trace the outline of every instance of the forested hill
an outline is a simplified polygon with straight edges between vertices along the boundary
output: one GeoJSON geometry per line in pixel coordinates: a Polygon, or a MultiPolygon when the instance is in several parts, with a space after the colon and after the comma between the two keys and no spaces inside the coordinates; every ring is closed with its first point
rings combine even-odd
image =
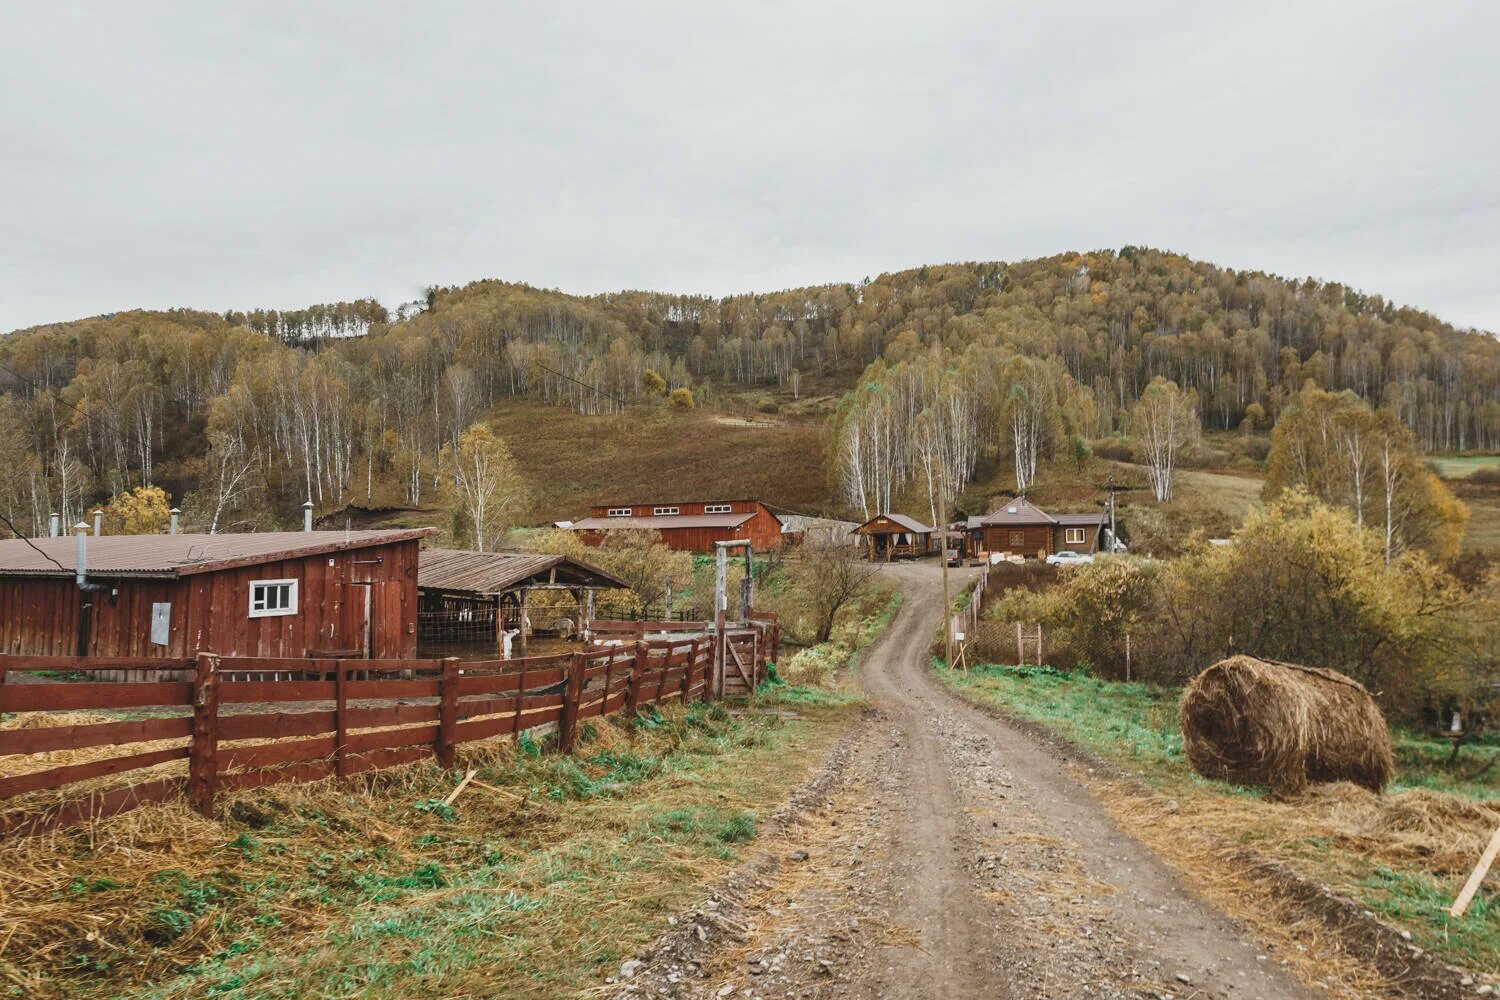
{"type": "Polygon", "coordinates": [[[812,386],[821,392],[849,389],[871,362],[900,363],[940,344],[948,357],[967,352],[989,364],[1011,353],[1048,358],[1091,398],[1096,437],[1115,431],[1150,379],[1161,375],[1197,392],[1204,423],[1211,427],[1237,427],[1251,409],[1273,419],[1285,398],[1309,380],[1325,388],[1347,389],[1396,411],[1430,449],[1494,449],[1500,441],[1500,343],[1487,334],[1457,330],[1433,316],[1337,285],[1228,270],[1173,254],[1130,247],[1023,262],[929,266],[853,283],[724,298],[633,292],[581,297],[493,280],[431,290],[417,314],[392,316],[370,299],[287,312],[132,312],[25,330],[0,339],[0,507],[25,527],[55,508],[68,516],[129,486],[158,481],[189,497],[193,518],[236,523],[287,516],[310,493],[323,510],[364,498],[421,505],[441,481],[442,447],[505,396],[568,407],[582,414],[635,413],[677,389],[689,389],[701,410],[746,393],[789,402],[812,386]]]}

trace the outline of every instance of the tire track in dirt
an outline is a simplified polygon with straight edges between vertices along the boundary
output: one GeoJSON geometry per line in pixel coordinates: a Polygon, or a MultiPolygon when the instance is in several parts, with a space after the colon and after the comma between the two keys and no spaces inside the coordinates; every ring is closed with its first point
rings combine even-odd
{"type": "Polygon", "coordinates": [[[681,918],[675,945],[669,934],[618,992],[624,996],[865,998],[1058,997],[1139,998],[1307,998],[1324,995],[1299,983],[1237,923],[1190,894],[1150,849],[1120,831],[1099,802],[1069,773],[1068,765],[1018,730],[949,693],[929,669],[929,648],[942,614],[941,585],[936,566],[899,565],[881,571],[904,592],[903,608],[858,668],[876,712],[840,758],[841,777],[784,830],[772,837],[741,879],[681,918]]]}

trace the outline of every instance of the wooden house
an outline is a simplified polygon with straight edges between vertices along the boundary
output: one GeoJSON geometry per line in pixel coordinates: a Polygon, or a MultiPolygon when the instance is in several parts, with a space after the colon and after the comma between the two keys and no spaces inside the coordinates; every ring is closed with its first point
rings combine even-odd
{"type": "Polygon", "coordinates": [[[985,557],[994,554],[1043,559],[1056,552],[1069,551],[1093,553],[1099,550],[1102,533],[1108,535],[1104,512],[1076,514],[1050,514],[1023,497],[1017,497],[986,515],[971,517],[966,522],[968,548],[971,555],[985,557]]]}
{"type": "Polygon", "coordinates": [[[183,657],[209,651],[228,656],[303,657],[317,652],[380,658],[413,657],[417,650],[418,544],[433,528],[395,531],[333,531],[60,537],[0,541],[0,652],[20,655],[119,657],[183,657]]]}
{"type": "Polygon", "coordinates": [[[854,528],[853,533],[864,538],[868,557],[875,561],[890,561],[897,558],[914,558],[926,556],[933,552],[933,538],[935,529],[907,516],[898,514],[880,514],[854,528]]]}
{"type": "Polygon", "coordinates": [[[664,544],[673,549],[698,553],[712,553],[718,541],[750,540],[753,551],[766,553],[781,543],[782,521],[768,506],[758,500],[730,500],[726,501],[677,501],[640,504],[619,503],[594,505],[589,516],[571,523],[570,527],[589,545],[601,545],[608,532],[614,530],[648,530],[658,532],[664,544]]]}

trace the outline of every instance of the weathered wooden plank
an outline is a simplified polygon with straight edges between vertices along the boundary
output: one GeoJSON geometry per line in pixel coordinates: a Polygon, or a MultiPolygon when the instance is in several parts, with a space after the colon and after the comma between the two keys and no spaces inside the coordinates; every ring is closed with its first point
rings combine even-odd
{"type": "Polygon", "coordinates": [[[331,757],[336,750],[336,736],[328,735],[315,738],[237,747],[220,747],[218,757],[220,770],[267,767],[273,765],[331,757]]]}
{"type": "Polygon", "coordinates": [[[90,657],[68,656],[32,656],[7,654],[0,656],[0,669],[21,672],[58,671],[89,671],[123,669],[161,670],[170,669],[191,669],[194,665],[194,659],[178,657],[90,657]]]}
{"type": "Polygon", "coordinates": [[[490,738],[497,735],[508,734],[559,721],[562,710],[560,706],[551,709],[514,716],[508,716],[473,720],[461,722],[456,727],[458,742],[462,743],[490,738]]]}
{"type": "Polygon", "coordinates": [[[427,746],[417,746],[398,749],[374,750],[357,757],[351,755],[347,764],[347,773],[354,774],[370,770],[383,769],[424,760],[430,760],[432,756],[431,748],[427,746]]]}
{"type": "Polygon", "coordinates": [[[330,761],[321,761],[299,762],[277,767],[253,770],[219,775],[218,782],[220,792],[252,789],[280,783],[304,783],[323,779],[334,775],[334,764],[330,761]]]}
{"type": "Polygon", "coordinates": [[[332,701],[335,696],[335,685],[333,681],[229,681],[220,683],[220,704],[264,702],[332,701]]]}
{"type": "Polygon", "coordinates": [[[437,721],[439,717],[439,705],[402,705],[366,708],[352,707],[345,710],[345,729],[368,728],[437,721]]]}
{"type": "Polygon", "coordinates": [[[347,698],[352,699],[368,699],[422,697],[433,697],[439,694],[439,680],[380,680],[364,681],[351,679],[347,683],[347,698]]]}
{"type": "Polygon", "coordinates": [[[37,790],[59,787],[82,781],[121,773],[189,757],[189,748],[185,746],[109,758],[53,768],[0,779],[0,798],[7,798],[37,790]]]}
{"type": "Polygon", "coordinates": [[[81,822],[115,816],[143,805],[168,801],[182,797],[185,785],[185,778],[168,778],[154,781],[134,784],[70,803],[55,811],[39,814],[17,813],[0,818],[0,837],[30,835],[75,825],[81,822]]]}
{"type": "Polygon", "coordinates": [[[166,739],[184,738],[191,734],[191,719],[185,716],[173,718],[59,726],[45,728],[6,730],[0,732],[0,756],[36,753],[111,745],[115,746],[166,739]]]}
{"type": "Polygon", "coordinates": [[[6,684],[0,687],[0,711],[11,712],[159,706],[188,706],[192,695],[192,684],[183,682],[117,683],[97,682],[59,682],[31,684],[6,684]]]}
{"type": "Polygon", "coordinates": [[[325,733],[335,729],[335,713],[326,711],[298,713],[251,713],[221,716],[219,720],[220,740],[265,739],[276,739],[325,733]]]}
{"type": "Polygon", "coordinates": [[[462,676],[458,682],[459,695],[490,694],[516,690],[523,682],[528,689],[532,689],[560,684],[565,676],[562,667],[528,672],[524,674],[519,673],[499,675],[462,676]]]}
{"type": "Polygon", "coordinates": [[[430,748],[437,738],[439,728],[437,724],[431,724],[397,729],[348,734],[345,751],[351,754],[373,750],[422,745],[430,748]]]}

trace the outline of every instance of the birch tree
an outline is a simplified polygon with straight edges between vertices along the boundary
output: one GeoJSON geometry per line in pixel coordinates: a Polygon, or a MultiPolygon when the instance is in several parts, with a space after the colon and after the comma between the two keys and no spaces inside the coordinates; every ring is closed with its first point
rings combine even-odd
{"type": "Polygon", "coordinates": [[[1180,451],[1196,439],[1199,428],[1195,394],[1181,390],[1174,382],[1158,377],[1149,384],[1132,412],[1131,430],[1148,470],[1148,476],[1153,493],[1158,502],[1170,502],[1173,497],[1175,461],[1180,451]]]}
{"type": "Polygon", "coordinates": [[[450,466],[454,498],[473,547],[480,551],[490,551],[502,540],[512,517],[524,501],[526,492],[515,461],[507,444],[485,424],[473,424],[462,434],[457,448],[445,448],[446,465],[450,466]]]}

